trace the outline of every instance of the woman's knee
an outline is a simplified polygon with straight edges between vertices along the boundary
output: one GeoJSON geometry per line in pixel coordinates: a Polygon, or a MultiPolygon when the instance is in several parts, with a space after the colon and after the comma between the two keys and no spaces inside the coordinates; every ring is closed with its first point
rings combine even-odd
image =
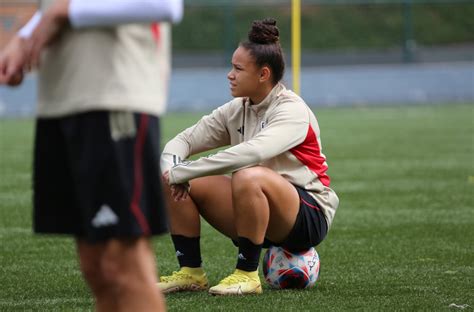
{"type": "Polygon", "coordinates": [[[111,285],[119,289],[126,289],[135,288],[149,280],[149,275],[155,275],[153,270],[154,264],[153,255],[148,240],[142,239],[126,241],[122,240],[115,241],[115,248],[111,248],[104,255],[101,261],[101,275],[104,283],[111,285]]]}
{"type": "Polygon", "coordinates": [[[103,288],[109,287],[113,285],[119,284],[122,278],[121,273],[117,260],[111,259],[103,255],[97,259],[96,258],[84,259],[81,261],[80,268],[83,276],[87,282],[93,290],[99,290],[103,288]]]}
{"type": "Polygon", "coordinates": [[[257,166],[255,167],[245,168],[233,173],[232,178],[232,188],[233,192],[239,191],[252,190],[258,190],[261,185],[263,180],[265,176],[265,168],[257,166]]]}
{"type": "Polygon", "coordinates": [[[94,293],[98,294],[108,287],[109,284],[105,278],[104,273],[103,267],[101,263],[100,259],[86,259],[81,261],[80,267],[83,277],[94,293]]]}

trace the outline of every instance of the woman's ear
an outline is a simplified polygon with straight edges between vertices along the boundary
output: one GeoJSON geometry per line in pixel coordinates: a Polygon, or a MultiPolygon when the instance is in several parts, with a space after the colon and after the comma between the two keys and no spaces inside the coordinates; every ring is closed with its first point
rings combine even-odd
{"type": "Polygon", "coordinates": [[[259,81],[262,82],[262,83],[267,81],[270,80],[271,76],[271,71],[269,67],[267,66],[263,66],[260,71],[260,76],[259,81]]]}

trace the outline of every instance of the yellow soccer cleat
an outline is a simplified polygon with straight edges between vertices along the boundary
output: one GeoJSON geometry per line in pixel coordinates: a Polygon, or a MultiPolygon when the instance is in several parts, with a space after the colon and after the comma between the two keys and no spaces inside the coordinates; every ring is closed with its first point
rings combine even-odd
{"type": "Polygon", "coordinates": [[[202,268],[196,268],[182,267],[179,271],[175,271],[169,276],[162,276],[157,284],[158,288],[165,294],[174,292],[185,291],[199,291],[208,289],[208,280],[206,275],[202,268]]]}
{"type": "Polygon", "coordinates": [[[237,295],[258,294],[262,294],[262,289],[260,281],[258,274],[258,271],[248,272],[237,269],[236,268],[235,272],[222,280],[221,280],[219,284],[210,288],[209,293],[213,295],[237,295]]]}

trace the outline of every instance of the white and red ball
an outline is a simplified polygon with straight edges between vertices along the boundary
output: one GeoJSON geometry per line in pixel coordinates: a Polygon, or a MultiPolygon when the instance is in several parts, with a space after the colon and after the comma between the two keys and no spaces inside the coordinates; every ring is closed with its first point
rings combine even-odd
{"type": "Polygon", "coordinates": [[[296,253],[292,253],[280,247],[271,246],[264,255],[263,262],[263,271],[265,280],[271,287],[280,289],[297,288],[308,288],[314,286],[319,276],[320,262],[318,253],[313,247],[308,250],[296,253]]]}

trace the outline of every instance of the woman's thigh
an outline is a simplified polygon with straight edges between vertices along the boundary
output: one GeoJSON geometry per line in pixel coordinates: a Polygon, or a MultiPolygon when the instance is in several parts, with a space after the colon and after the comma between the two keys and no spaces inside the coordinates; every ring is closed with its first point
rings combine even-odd
{"type": "Polygon", "coordinates": [[[190,195],[200,214],[209,224],[225,235],[233,239],[237,239],[237,232],[235,226],[232,198],[231,179],[229,176],[208,176],[194,179],[190,181],[191,186],[190,195]]]}
{"type": "MultiPolygon", "coordinates": [[[[233,184],[243,185],[251,189],[261,190],[266,197],[270,214],[265,237],[276,243],[284,241],[293,228],[299,209],[299,196],[294,186],[279,174],[272,170],[265,167],[258,166],[244,169],[233,174],[232,178],[225,176],[209,176],[195,179],[190,181],[191,187],[190,194],[202,217],[212,226],[225,235],[235,240],[238,236],[235,224],[234,207],[232,192],[236,192],[236,188],[233,184]]],[[[252,222],[248,222],[248,226],[252,226],[252,222]]],[[[238,200],[239,196],[233,198],[238,200]]],[[[253,194],[253,191],[247,194],[253,194]]]]}
{"type": "Polygon", "coordinates": [[[268,205],[269,213],[269,219],[265,237],[276,243],[284,241],[294,226],[299,210],[299,195],[295,188],[291,183],[276,172],[268,168],[260,166],[256,166],[240,170],[233,175],[234,193],[238,189],[242,192],[239,196],[235,196],[234,199],[242,198],[243,201],[247,199],[246,192],[249,194],[255,194],[255,190],[260,191],[264,194],[268,205]]]}

